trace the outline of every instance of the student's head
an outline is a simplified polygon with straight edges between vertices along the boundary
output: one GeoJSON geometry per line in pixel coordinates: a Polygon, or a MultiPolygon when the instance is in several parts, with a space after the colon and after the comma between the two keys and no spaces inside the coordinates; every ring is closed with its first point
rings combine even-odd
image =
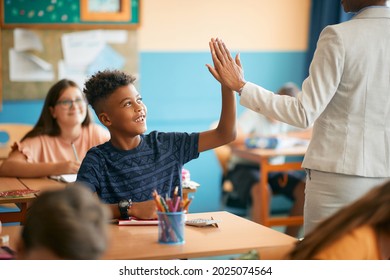
{"type": "Polygon", "coordinates": [[[75,82],[67,79],[62,79],[53,85],[49,90],[46,96],[42,111],[37,123],[33,129],[23,138],[32,137],[37,135],[46,134],[52,136],[57,136],[61,134],[61,126],[69,126],[78,125],[87,126],[91,123],[91,118],[89,113],[87,104],[81,91],[75,82]]]}
{"type": "Polygon", "coordinates": [[[99,71],[85,82],[84,92],[88,101],[95,111],[101,123],[107,127],[113,137],[118,133],[130,136],[135,136],[146,132],[146,117],[147,109],[143,102],[141,97],[134,85],[135,77],[118,70],[107,70],[103,71],[99,71]]]}
{"type": "Polygon", "coordinates": [[[388,182],[371,190],[365,195],[356,201],[340,210],[333,215],[322,222],[300,242],[297,245],[290,255],[291,259],[311,259],[323,249],[346,234],[359,227],[367,225],[372,227],[376,233],[385,236],[389,239],[390,235],[390,180],[388,182]]]}
{"type": "MultiPolygon", "coordinates": [[[[286,95],[292,97],[296,97],[299,91],[300,91],[296,84],[295,84],[291,82],[287,82],[289,83],[285,83],[282,87],[278,89],[277,94],[280,95],[286,95]]],[[[278,123],[278,120],[277,120],[273,118],[267,117],[270,122],[274,123],[278,123]]]]}
{"type": "Polygon", "coordinates": [[[285,84],[276,92],[280,95],[287,95],[292,97],[296,97],[296,96],[300,90],[299,89],[294,83],[290,82],[289,82],[285,84]]]}
{"type": "Polygon", "coordinates": [[[21,235],[21,241],[18,248],[18,258],[23,259],[72,259],[76,260],[87,259],[97,259],[106,251],[108,240],[108,221],[111,216],[110,210],[97,199],[84,185],[70,185],[64,189],[45,192],[39,195],[28,210],[25,223],[21,235]]]}
{"type": "Polygon", "coordinates": [[[345,12],[353,12],[353,13],[357,12],[366,7],[371,6],[381,6],[379,5],[385,6],[387,1],[388,0],[342,0],[341,2],[343,6],[345,12]]]}

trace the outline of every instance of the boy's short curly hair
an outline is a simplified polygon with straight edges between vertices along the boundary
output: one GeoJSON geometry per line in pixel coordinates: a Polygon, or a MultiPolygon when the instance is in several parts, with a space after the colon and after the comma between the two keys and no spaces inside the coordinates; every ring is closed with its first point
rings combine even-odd
{"type": "Polygon", "coordinates": [[[85,83],[83,91],[89,103],[93,108],[96,112],[98,103],[103,100],[109,97],[114,91],[123,86],[126,86],[130,84],[133,84],[136,79],[134,76],[130,75],[118,70],[105,70],[103,71],[99,71],[95,74],[90,77],[85,83]]]}

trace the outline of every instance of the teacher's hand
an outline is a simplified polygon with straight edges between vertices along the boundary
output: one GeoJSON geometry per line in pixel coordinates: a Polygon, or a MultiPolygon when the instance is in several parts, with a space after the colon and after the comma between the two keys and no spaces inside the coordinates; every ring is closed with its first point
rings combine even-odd
{"type": "Polygon", "coordinates": [[[209,44],[210,49],[214,66],[213,68],[210,64],[206,64],[210,72],[214,77],[217,80],[223,85],[235,91],[239,91],[245,84],[244,73],[241,63],[240,58],[238,53],[234,60],[229,51],[225,45],[220,39],[216,39],[212,38],[209,44]]]}

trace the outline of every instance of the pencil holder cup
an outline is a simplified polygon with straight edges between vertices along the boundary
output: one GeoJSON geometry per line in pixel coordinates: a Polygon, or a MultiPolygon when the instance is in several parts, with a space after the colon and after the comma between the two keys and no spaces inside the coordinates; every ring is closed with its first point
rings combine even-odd
{"type": "Polygon", "coordinates": [[[183,244],[185,241],[184,236],[185,220],[185,216],[184,212],[157,212],[158,220],[158,242],[164,244],[172,244],[170,245],[179,244],[183,244]]]}

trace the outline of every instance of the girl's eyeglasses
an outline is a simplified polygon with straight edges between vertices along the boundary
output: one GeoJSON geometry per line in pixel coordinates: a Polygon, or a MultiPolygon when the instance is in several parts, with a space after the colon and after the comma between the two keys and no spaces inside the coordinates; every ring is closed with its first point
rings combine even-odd
{"type": "Polygon", "coordinates": [[[73,105],[73,104],[77,105],[81,105],[85,103],[85,100],[82,98],[76,98],[75,100],[71,100],[67,99],[57,101],[56,104],[65,109],[70,109],[73,105]]]}

